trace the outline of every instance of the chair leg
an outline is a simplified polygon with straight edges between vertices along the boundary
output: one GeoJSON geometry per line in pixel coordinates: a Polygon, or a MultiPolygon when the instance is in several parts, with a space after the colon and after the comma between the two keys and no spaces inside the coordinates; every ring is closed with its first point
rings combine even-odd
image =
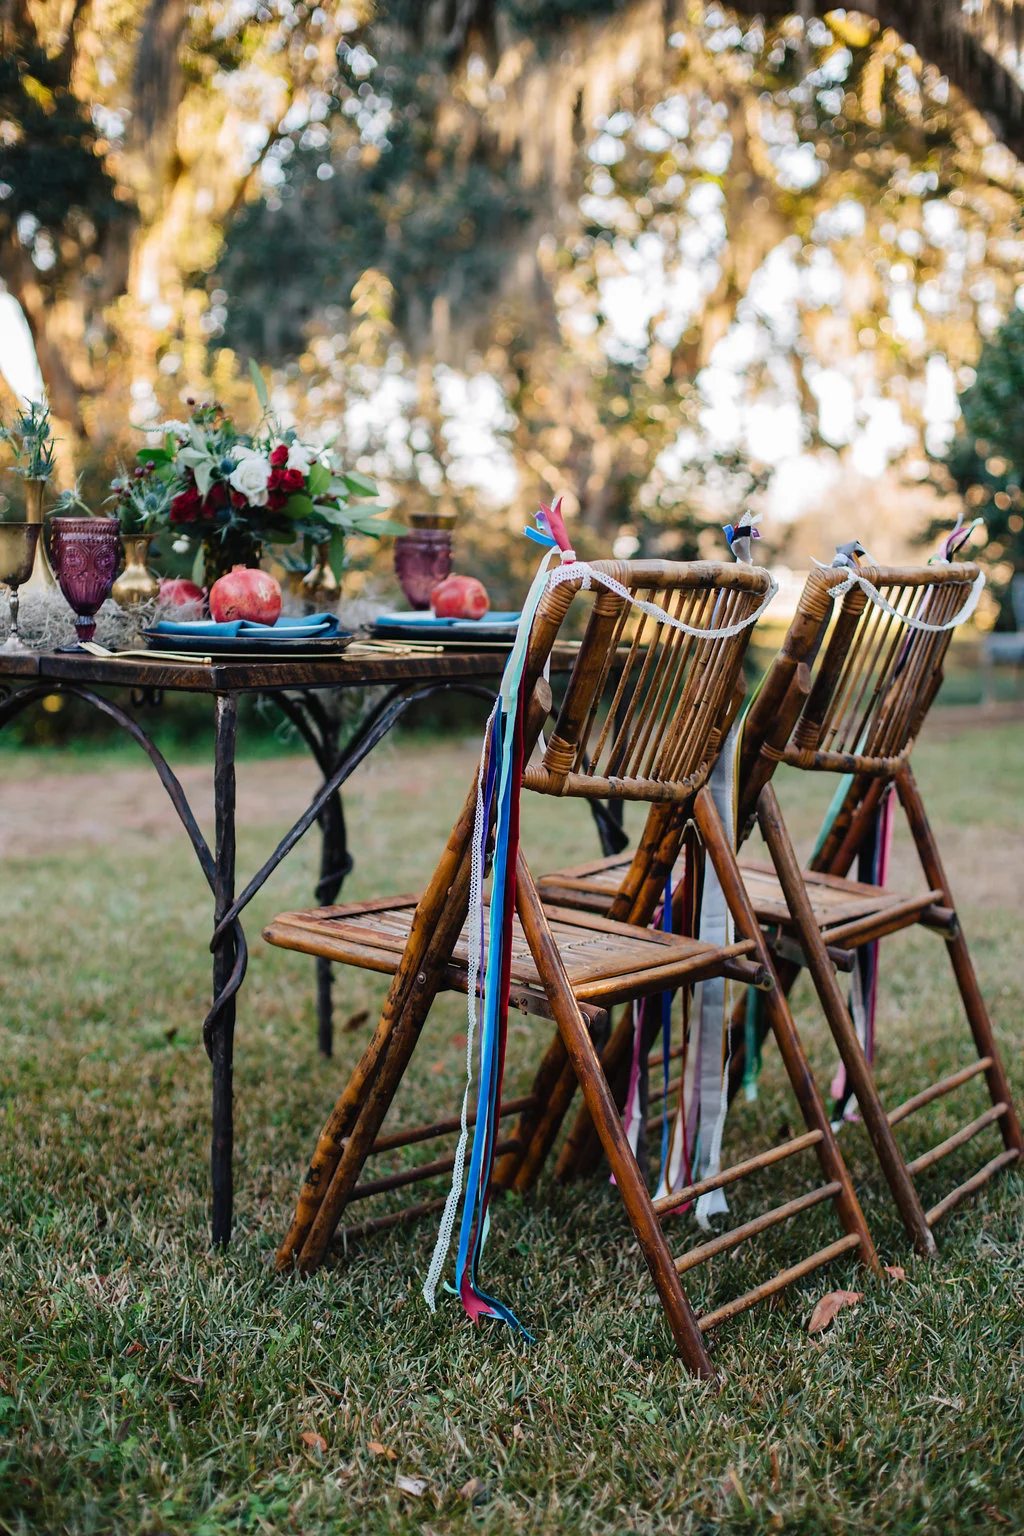
{"type": "MultiPolygon", "coordinates": [[[[408,1064],[466,918],[469,902],[471,863],[470,848],[476,813],[477,786],[475,778],[435,871],[416,908],[409,936],[371,1043],[322,1132],[290,1228],[275,1261],[280,1271],[296,1263],[304,1273],[319,1267],[359,1174],[408,1064]]],[[[533,681],[526,719],[524,746],[528,754],[551,707],[551,692],[545,679],[533,681]]]]}
{"type": "Polygon", "coordinates": [[[710,1380],[716,1378],[695,1316],[685,1294],[640,1169],[631,1150],[587,1025],[576,1003],[532,878],[521,855],[517,866],[517,903],[523,930],[544,985],[568,1055],[609,1160],[631,1224],[662,1301],[673,1334],[685,1363],[695,1374],[710,1380]]]}
{"type": "MultiPolygon", "coordinates": [[[[1006,1111],[998,1122],[1006,1149],[1024,1153],[1024,1142],[1009,1084],[997,1048],[990,1018],[977,979],[964,935],[958,921],[944,935],[947,949],[979,1057],[988,1057],[992,1062],[985,1075],[992,1102],[1006,1104],[1006,1111]]],[[[909,764],[905,763],[896,773],[896,785],[926,878],[931,888],[943,890],[945,906],[955,911],[955,904],[935,839],[927,819],[924,805],[909,764]]]]}
{"type": "Polygon", "coordinates": [[[279,1272],[292,1267],[302,1250],[343,1153],[368,1087],[374,1080],[381,1060],[388,1050],[396,1021],[385,1011],[382,1015],[372,1038],[321,1132],[303,1184],[290,1226],[276,1256],[275,1266],[279,1272]]]}
{"type": "Polygon", "coordinates": [[[766,996],[766,1006],[783,1062],[809,1129],[822,1132],[816,1148],[826,1179],[840,1185],[834,1202],[847,1233],[859,1237],[859,1259],[876,1273],[882,1272],[879,1260],[829,1119],[806,1058],[785,996],[777,980],[770,951],[747,895],[732,844],[721,821],[708,787],[700,789],[694,801],[694,817],[740,935],[755,942],[755,956],[776,982],[766,996]]]}
{"type": "MultiPolygon", "coordinates": [[[[649,922],[665,888],[665,882],[675,865],[685,834],[675,807],[657,807],[645,825],[636,856],[640,860],[645,850],[656,853],[643,885],[638,888],[626,881],[609,912],[610,917],[644,926],[649,922]]],[[[580,1105],[569,1135],[556,1163],[555,1176],[559,1182],[569,1182],[593,1174],[600,1160],[601,1144],[584,1101],[580,1105]]],[[[628,1007],[621,1010],[618,1022],[601,1054],[601,1063],[621,1114],[627,1097],[633,1045],[633,1011],[628,1007]]]]}
{"type": "MultiPolygon", "coordinates": [[[[580,1105],[568,1137],[556,1162],[555,1177],[561,1183],[571,1182],[592,1175],[600,1160],[602,1147],[585,1100],[580,1105]]],[[[631,1008],[624,1007],[610,1038],[600,1057],[602,1067],[620,1114],[624,1108],[628,1089],[629,1067],[633,1042],[633,1024],[631,1008]]]]}
{"type": "Polygon", "coordinates": [[[469,889],[469,845],[475,813],[475,784],[468,797],[438,866],[416,910],[410,936],[371,1041],[321,1133],[299,1197],[293,1220],[276,1258],[277,1270],[289,1269],[297,1259],[304,1272],[318,1267],[374,1135],[366,1141],[366,1130],[372,1116],[363,1121],[354,1147],[353,1143],[368,1095],[375,1094],[378,1078],[397,1046],[404,1054],[396,1077],[392,1068],[386,1073],[384,1117],[441,981],[442,974],[466,917],[469,889]],[[355,1168],[356,1148],[362,1148],[366,1145],[355,1168]]]}
{"type": "Polygon", "coordinates": [[[562,1097],[562,1083],[567,1071],[574,1086],[576,1082],[560,1035],[557,1031],[542,1060],[531,1089],[532,1105],[520,1117],[513,1136],[521,1150],[506,1155],[497,1162],[492,1179],[492,1187],[496,1190],[506,1190],[514,1185],[518,1189],[526,1167],[531,1170],[524,1187],[531,1187],[545,1155],[557,1133],[564,1111],[564,1107],[552,1129],[552,1103],[562,1097]]]}
{"type": "Polygon", "coordinates": [[[903,1220],[918,1252],[934,1258],[938,1250],[919,1197],[900,1153],[868,1063],[844,1001],[806,891],[798,861],[771,783],[762,788],[757,807],[758,820],[796,929],[817,994],[853,1086],[864,1122],[903,1220]]]}

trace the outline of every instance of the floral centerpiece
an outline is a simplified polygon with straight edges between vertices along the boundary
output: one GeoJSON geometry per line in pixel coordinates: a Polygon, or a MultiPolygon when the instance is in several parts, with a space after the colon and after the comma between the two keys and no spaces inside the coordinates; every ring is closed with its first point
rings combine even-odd
{"type": "Polygon", "coordinates": [[[303,442],[292,428],[281,429],[270,412],[265,382],[254,363],[250,368],[263,415],[253,432],[241,432],[219,405],[191,403],[189,420],[165,422],[163,446],[144,448],[138,455],[143,477],[133,477],[127,495],[134,497],[166,493],[167,520],[178,535],[176,549],[194,540],[198,545],[195,578],[209,581],[238,565],[257,565],[267,542],[287,546],[302,542],[308,554],[326,544],[332,569],[339,575],[345,563],[345,537],[353,532],[375,537],[403,533],[405,528],[380,516],[385,509],[368,499],[377,496],[377,486],[368,478],[343,469],[330,449],[303,442]]]}

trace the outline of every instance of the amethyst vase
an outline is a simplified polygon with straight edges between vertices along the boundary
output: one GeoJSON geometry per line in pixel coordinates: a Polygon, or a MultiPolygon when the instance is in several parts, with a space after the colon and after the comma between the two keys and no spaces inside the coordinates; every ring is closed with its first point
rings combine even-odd
{"type": "Polygon", "coordinates": [[[62,593],[76,614],[75,627],[79,642],[91,640],[95,633],[94,616],[110,594],[120,559],[120,521],[116,518],[52,518],[50,528],[50,558],[62,593]]]}
{"type": "Polygon", "coordinates": [[[450,574],[452,561],[451,549],[452,533],[450,528],[414,527],[411,531],[397,538],[394,545],[394,566],[402,591],[413,610],[426,610],[430,605],[430,596],[433,588],[450,574]]]}

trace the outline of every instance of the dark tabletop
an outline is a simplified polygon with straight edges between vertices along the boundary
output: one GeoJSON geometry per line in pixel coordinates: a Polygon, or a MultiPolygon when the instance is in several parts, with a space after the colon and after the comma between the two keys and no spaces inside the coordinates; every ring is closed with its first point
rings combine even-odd
{"type": "MultiPolygon", "coordinates": [[[[242,693],[280,689],[357,687],[500,677],[508,652],[503,646],[471,650],[447,650],[434,654],[340,655],[312,660],[273,658],[251,660],[223,658],[207,665],[197,661],[173,661],[161,656],[101,659],[87,654],[42,652],[22,655],[0,654],[0,685],[8,681],[52,681],[208,693],[242,693]]],[[[573,646],[558,646],[552,654],[552,669],[563,672],[570,670],[576,652],[573,646]]]]}

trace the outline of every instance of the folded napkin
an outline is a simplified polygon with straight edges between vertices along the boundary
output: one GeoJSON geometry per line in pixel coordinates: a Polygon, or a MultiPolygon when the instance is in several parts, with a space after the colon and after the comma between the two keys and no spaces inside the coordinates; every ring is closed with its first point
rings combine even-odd
{"type": "Polygon", "coordinates": [[[272,636],[285,639],[331,638],[350,633],[333,614],[324,613],[301,617],[280,617],[273,626],[245,620],[218,623],[213,621],[173,622],[164,620],[157,623],[150,632],[163,636],[180,636],[239,638],[266,638],[272,636]]]}
{"type": "Polygon", "coordinates": [[[375,621],[374,628],[381,631],[397,627],[430,630],[465,630],[470,633],[475,629],[485,630],[497,627],[513,629],[521,616],[519,611],[496,611],[492,610],[479,619],[439,618],[429,611],[395,612],[380,615],[375,621]]]}

